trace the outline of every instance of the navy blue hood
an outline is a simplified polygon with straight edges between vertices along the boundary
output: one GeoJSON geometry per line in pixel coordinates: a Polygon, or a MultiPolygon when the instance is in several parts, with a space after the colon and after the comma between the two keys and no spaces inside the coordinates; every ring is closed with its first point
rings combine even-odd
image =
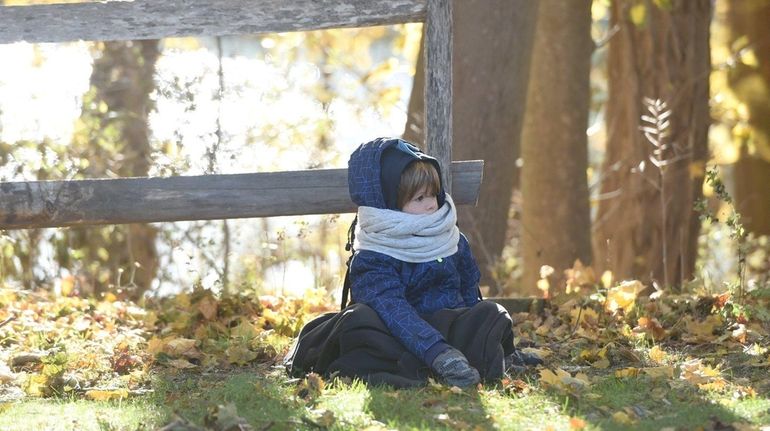
{"type": "MultiPolygon", "coordinates": [[[[438,161],[434,158],[424,153],[411,143],[397,138],[378,138],[361,145],[352,153],[348,162],[348,186],[351,199],[357,206],[366,206],[384,209],[398,210],[397,205],[397,193],[401,174],[411,161],[422,160],[430,162],[434,165],[441,177],[441,171],[438,161]]],[[[443,205],[445,198],[444,188],[442,183],[438,198],[439,208],[443,205]]]]}

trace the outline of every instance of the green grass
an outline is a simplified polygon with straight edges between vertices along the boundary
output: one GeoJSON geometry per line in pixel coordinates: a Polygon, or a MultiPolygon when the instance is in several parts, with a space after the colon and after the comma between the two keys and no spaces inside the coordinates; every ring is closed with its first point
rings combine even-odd
{"type": "Polygon", "coordinates": [[[611,377],[598,378],[587,392],[575,397],[541,389],[533,382],[528,393],[510,394],[498,387],[454,392],[444,387],[430,385],[421,389],[397,390],[386,387],[369,387],[357,381],[328,383],[319,395],[300,398],[297,394],[297,382],[276,373],[267,374],[258,370],[213,375],[155,376],[154,393],[122,401],[100,402],[69,399],[29,400],[0,406],[0,430],[152,430],[171,422],[175,413],[200,426],[207,413],[215,405],[232,403],[240,416],[257,429],[283,430],[328,428],[341,430],[378,429],[416,430],[421,429],[490,429],[510,430],[551,428],[557,430],[569,430],[571,416],[585,420],[587,430],[659,430],[665,427],[690,429],[719,422],[761,425],[770,423],[770,400],[766,395],[736,400],[730,393],[719,394],[700,391],[683,383],[672,388],[669,380],[658,381],[645,377],[618,379],[611,377]],[[613,418],[613,413],[631,412],[633,423],[622,423],[613,418]]]}
{"type": "Polygon", "coordinates": [[[156,429],[155,425],[164,422],[168,414],[167,409],[160,407],[144,397],[130,400],[110,402],[98,402],[82,400],[31,400],[0,407],[0,429],[9,431],[16,430],[54,430],[58,431],[83,430],[147,430],[156,429]]]}

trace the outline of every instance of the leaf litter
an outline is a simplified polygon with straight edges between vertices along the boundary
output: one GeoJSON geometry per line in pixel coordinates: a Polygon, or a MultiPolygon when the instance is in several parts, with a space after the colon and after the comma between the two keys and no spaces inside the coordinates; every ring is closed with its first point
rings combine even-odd
{"type": "MultiPolygon", "coordinates": [[[[0,288],[0,388],[0,404],[31,397],[79,397],[96,401],[120,400],[150,392],[153,372],[180,373],[226,372],[242,367],[276,365],[301,327],[319,313],[335,310],[324,292],[312,292],[301,298],[244,295],[221,298],[203,289],[137,305],[111,296],[100,300],[0,288]]],[[[606,418],[628,427],[650,414],[642,405],[611,411],[603,407],[594,386],[605,379],[630,379],[647,378],[660,383],[653,388],[651,398],[666,401],[670,389],[683,388],[739,398],[766,396],[770,391],[768,339],[770,324],[766,310],[770,304],[768,292],[748,293],[740,304],[728,294],[658,292],[645,296],[641,293],[651,290],[638,281],[621,281],[613,286],[607,273],[598,281],[591,269],[577,265],[567,275],[565,293],[553,298],[541,314],[519,313],[513,315],[518,345],[544,359],[545,365],[503,379],[494,389],[513,397],[526,397],[534,391],[553,392],[590,402],[606,418]]],[[[329,427],[337,421],[332,411],[310,409],[325,390],[323,377],[311,375],[297,381],[295,396],[309,404],[307,420],[318,427],[329,427]]],[[[247,430],[232,406],[220,406],[208,415],[247,430]]],[[[198,429],[180,417],[163,429],[198,429]]],[[[570,419],[573,430],[585,427],[583,418],[570,419]]],[[[443,404],[426,400],[428,411],[443,404]]],[[[218,429],[214,418],[203,429],[218,429]]],[[[443,387],[434,381],[428,387],[443,387]]]]}

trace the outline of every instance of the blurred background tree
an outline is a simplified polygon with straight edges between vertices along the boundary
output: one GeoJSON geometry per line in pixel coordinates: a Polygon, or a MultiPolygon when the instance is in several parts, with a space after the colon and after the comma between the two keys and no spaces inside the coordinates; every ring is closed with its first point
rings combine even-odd
{"type": "Polygon", "coordinates": [[[729,77],[729,85],[743,108],[741,121],[734,125],[734,138],[738,140],[739,156],[735,168],[735,199],[744,224],[749,231],[759,235],[770,235],[770,25],[770,1],[762,0],[746,0],[738,2],[725,2],[729,26],[729,43],[732,51],[739,53],[741,61],[736,61],[729,77]],[[766,187],[756,187],[762,183],[766,187]]]}
{"type": "MultiPolygon", "coordinates": [[[[150,96],[155,89],[154,81],[155,67],[160,52],[157,40],[130,41],[106,42],[97,44],[90,82],[92,87],[83,98],[83,112],[76,128],[80,133],[74,135],[69,156],[85,161],[83,168],[74,173],[80,178],[123,177],[140,177],[149,175],[152,150],[149,140],[149,114],[154,108],[150,96]]],[[[150,225],[128,224],[103,227],[74,228],[61,231],[57,238],[56,255],[59,265],[83,276],[81,287],[88,293],[102,294],[111,288],[121,292],[125,291],[131,299],[138,299],[149,288],[156,277],[158,262],[156,246],[157,228],[150,225]]]]}
{"type": "Polygon", "coordinates": [[[591,36],[591,0],[584,0],[565,3],[556,0],[543,0],[540,4],[522,142],[522,155],[524,163],[521,171],[522,207],[521,253],[523,261],[523,275],[519,293],[534,296],[543,294],[536,287],[542,265],[548,265],[556,270],[550,282],[557,286],[562,286],[564,270],[571,268],[577,259],[587,266],[591,264],[591,225],[587,178],[588,160],[586,131],[589,117],[591,57],[594,48],[591,36]]]}
{"type": "Polygon", "coordinates": [[[693,277],[700,221],[692,206],[702,193],[702,185],[708,153],[710,52],[709,47],[709,27],[712,13],[711,0],[634,1],[612,0],[609,25],[617,27],[617,33],[610,39],[607,65],[609,73],[606,111],[607,146],[601,171],[601,195],[593,229],[595,265],[600,270],[610,270],[617,279],[639,279],[646,283],[656,281],[661,285],[678,285],[693,277]],[[643,103],[644,98],[659,99],[667,103],[671,112],[665,138],[666,149],[648,142],[640,128],[642,115],[646,114],[643,103]],[[650,156],[659,157],[666,165],[656,166],[650,156]]]}

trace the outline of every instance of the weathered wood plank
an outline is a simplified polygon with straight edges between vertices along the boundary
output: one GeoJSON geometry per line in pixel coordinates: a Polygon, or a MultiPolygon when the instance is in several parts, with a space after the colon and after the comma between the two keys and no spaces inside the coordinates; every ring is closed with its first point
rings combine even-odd
{"type": "Polygon", "coordinates": [[[216,0],[135,0],[98,3],[55,4],[0,7],[0,43],[23,41],[34,43],[85,40],[132,40],[190,36],[215,36],[315,30],[319,29],[368,26],[425,21],[426,0],[216,0]]]}
{"type": "MultiPolygon", "coordinates": [[[[10,182],[0,183],[0,229],[12,229],[103,224],[140,223],[195,220],[356,212],[356,207],[349,199],[346,168],[249,174],[186,176],[162,178],[137,178],[54,181],[10,182]]],[[[475,205],[482,179],[483,161],[453,162],[454,191],[453,196],[458,205],[475,205]]]]}
{"type": "MultiPolygon", "coordinates": [[[[452,0],[429,0],[427,10],[424,46],[425,54],[425,100],[426,120],[425,135],[427,152],[437,158],[442,167],[449,166],[452,159],[451,149],[452,145],[452,37],[453,33],[452,12],[452,0]]],[[[451,171],[443,168],[444,184],[452,184],[451,171]]]]}

